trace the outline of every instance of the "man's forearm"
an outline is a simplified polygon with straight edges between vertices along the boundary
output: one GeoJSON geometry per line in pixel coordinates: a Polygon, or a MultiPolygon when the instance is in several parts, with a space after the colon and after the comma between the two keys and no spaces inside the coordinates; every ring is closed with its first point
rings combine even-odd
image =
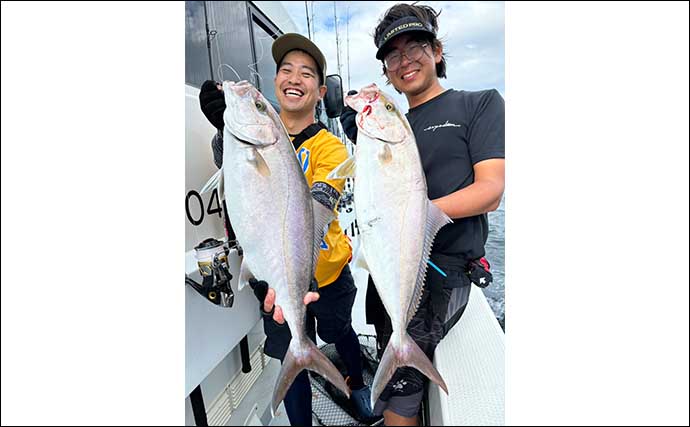
{"type": "Polygon", "coordinates": [[[443,197],[433,200],[433,203],[451,218],[463,218],[482,214],[496,209],[500,203],[504,188],[504,182],[487,180],[478,181],[462,189],[443,197]]]}

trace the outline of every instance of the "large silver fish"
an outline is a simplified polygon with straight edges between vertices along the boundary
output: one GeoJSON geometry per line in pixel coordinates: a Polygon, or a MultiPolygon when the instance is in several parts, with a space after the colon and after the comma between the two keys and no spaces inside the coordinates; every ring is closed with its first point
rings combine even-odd
{"type": "Polygon", "coordinates": [[[215,185],[224,189],[230,221],[244,253],[239,276],[239,290],[243,289],[252,276],[265,281],[276,291],[276,304],[281,306],[292,336],[273,394],[272,411],[276,410],[296,376],[305,368],[320,374],[349,396],[349,390],[342,376],[337,369],[305,334],[305,307],[303,300],[313,277],[323,232],[335,214],[313,199],[289,136],[275,110],[256,88],[246,81],[236,83],[225,81],[223,87],[226,104],[222,169],[207,183],[202,193],[215,185]]]}
{"type": "Polygon", "coordinates": [[[364,88],[356,95],[347,97],[345,102],[358,112],[356,118],[358,133],[355,155],[344,162],[331,172],[328,179],[356,177],[354,192],[355,211],[360,231],[361,252],[358,260],[359,266],[369,271],[392,323],[393,333],[381,359],[372,387],[371,401],[372,407],[397,368],[407,366],[414,367],[435,382],[447,393],[446,384],[429,359],[407,333],[407,325],[416,312],[422,293],[430,250],[435,236],[441,227],[453,221],[428,199],[426,181],[414,135],[406,118],[397,108],[392,100],[373,84],[364,88]]]}

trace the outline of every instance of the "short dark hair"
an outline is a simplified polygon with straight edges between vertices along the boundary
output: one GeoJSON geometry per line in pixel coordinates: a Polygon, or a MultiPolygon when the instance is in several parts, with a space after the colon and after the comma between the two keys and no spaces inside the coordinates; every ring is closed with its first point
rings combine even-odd
{"type": "Polygon", "coordinates": [[[278,73],[285,57],[289,53],[294,51],[298,51],[303,53],[307,55],[313,59],[316,66],[316,70],[318,75],[319,81],[319,87],[324,85],[324,79],[323,72],[319,66],[318,61],[309,53],[301,49],[292,49],[286,53],[276,65],[276,75],[278,73]]]}
{"type": "MultiPolygon", "coordinates": [[[[384,31],[394,22],[402,18],[412,16],[429,25],[436,34],[438,30],[438,18],[440,11],[437,13],[432,7],[424,5],[408,4],[400,3],[393,6],[385,12],[375,29],[374,36],[374,40],[378,40],[384,36],[384,31]]],[[[432,36],[428,33],[411,33],[414,41],[429,42],[432,48],[432,50],[443,47],[442,43],[436,36],[432,36]]],[[[446,57],[444,51],[440,63],[436,64],[436,75],[440,78],[446,78],[446,57]]],[[[384,77],[386,74],[386,68],[384,63],[382,68],[384,77]]]]}

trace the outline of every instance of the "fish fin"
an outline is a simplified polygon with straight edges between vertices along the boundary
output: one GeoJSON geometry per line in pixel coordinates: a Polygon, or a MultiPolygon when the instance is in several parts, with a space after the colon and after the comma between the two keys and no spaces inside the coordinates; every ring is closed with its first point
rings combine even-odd
{"type": "Polygon", "coordinates": [[[381,149],[378,154],[378,156],[381,162],[385,164],[390,162],[391,160],[392,162],[392,151],[389,145],[390,144],[384,143],[381,149]]]}
{"type": "Polygon", "coordinates": [[[311,340],[306,340],[307,352],[298,358],[290,346],[283,361],[274,391],[272,399],[271,410],[273,415],[284,398],[297,375],[304,369],[312,370],[325,378],[334,385],[349,398],[350,391],[342,375],[329,359],[327,358],[311,340]]]}
{"type": "Polygon", "coordinates": [[[398,348],[391,340],[383,353],[372,384],[371,399],[371,407],[374,407],[376,401],[392,378],[398,368],[405,367],[412,367],[418,370],[432,381],[438,385],[448,394],[447,386],[443,378],[426,355],[407,333],[403,333],[401,341],[398,348]]]}
{"type": "Polygon", "coordinates": [[[253,165],[261,176],[267,177],[271,175],[270,168],[261,154],[256,148],[252,147],[247,151],[247,161],[253,165]]]}
{"type": "Polygon", "coordinates": [[[355,176],[355,157],[351,156],[346,160],[336,167],[328,174],[327,178],[328,180],[337,179],[343,179],[350,178],[355,176]]]}
{"type": "Polygon", "coordinates": [[[317,346],[310,340],[308,340],[309,352],[309,362],[306,367],[308,369],[322,376],[349,398],[350,396],[350,390],[345,381],[345,379],[341,373],[317,346]]]}
{"type": "Polygon", "coordinates": [[[224,188],[224,180],[225,180],[223,171],[222,173],[221,171],[221,175],[217,186],[219,198],[219,200],[224,200],[225,195],[224,188]]]}
{"type": "Polygon", "coordinates": [[[289,347],[288,350],[283,360],[272,398],[271,413],[273,418],[280,403],[284,399],[287,392],[297,376],[304,368],[304,366],[299,364],[297,359],[294,355],[289,347]]]}
{"type": "Polygon", "coordinates": [[[222,195],[223,183],[223,169],[222,167],[214,174],[213,174],[202,188],[199,193],[204,194],[214,188],[219,188],[222,195]]]}
{"type": "Polygon", "coordinates": [[[354,267],[363,269],[364,270],[368,272],[369,272],[369,267],[367,263],[365,255],[364,248],[360,245],[359,249],[359,253],[356,260],[354,264],[354,267]]]}
{"type": "Polygon", "coordinates": [[[238,291],[240,291],[246,286],[247,286],[250,279],[255,279],[255,278],[249,267],[247,263],[246,258],[243,258],[240,268],[240,273],[238,279],[238,291]]]}
{"type": "Polygon", "coordinates": [[[431,201],[427,201],[427,214],[424,239],[422,256],[421,258],[412,299],[411,299],[406,318],[403,319],[405,325],[413,317],[417,310],[422,296],[430,253],[435,237],[438,232],[443,226],[453,222],[450,218],[431,201]]]}
{"type": "Polygon", "coordinates": [[[314,233],[313,256],[313,268],[312,275],[316,269],[318,259],[321,249],[321,244],[326,235],[328,226],[336,217],[333,211],[328,208],[317,200],[312,199],[314,222],[314,233]]]}

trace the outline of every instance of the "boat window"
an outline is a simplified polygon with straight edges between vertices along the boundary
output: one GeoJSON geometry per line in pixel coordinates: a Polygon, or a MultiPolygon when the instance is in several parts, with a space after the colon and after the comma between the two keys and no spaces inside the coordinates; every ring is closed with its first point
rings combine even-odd
{"type": "Polygon", "coordinates": [[[262,15],[254,8],[250,6],[250,12],[252,16],[252,24],[254,51],[256,62],[250,66],[254,84],[271,103],[278,112],[280,109],[275,93],[275,89],[274,80],[276,72],[276,66],[272,56],[271,50],[273,41],[282,34],[262,15]]]}
{"type": "Polygon", "coordinates": [[[190,85],[199,88],[204,81],[211,78],[206,32],[206,21],[203,1],[185,1],[185,17],[186,21],[185,26],[185,82],[190,85]]]}

